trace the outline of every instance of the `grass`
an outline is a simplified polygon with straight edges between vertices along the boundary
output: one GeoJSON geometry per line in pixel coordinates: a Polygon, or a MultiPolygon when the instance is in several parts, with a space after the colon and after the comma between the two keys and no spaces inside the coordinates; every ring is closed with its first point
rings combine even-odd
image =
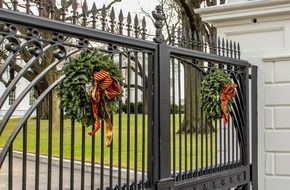
{"type": "MultiPolygon", "coordinates": [[[[137,124],[135,129],[135,119],[134,115],[130,115],[130,130],[128,130],[127,119],[127,115],[123,115],[121,121],[121,126],[118,126],[118,115],[114,115],[113,120],[114,121],[113,128],[113,143],[112,147],[113,157],[113,165],[118,167],[119,153],[119,132],[121,132],[121,167],[128,167],[127,162],[128,158],[130,162],[129,168],[134,168],[136,160],[137,169],[138,167],[139,171],[142,167],[142,157],[145,161],[144,165],[146,171],[147,163],[147,127],[145,127],[145,131],[142,131],[142,115],[137,115],[137,124]],[[142,142],[143,132],[145,136],[145,155],[142,154],[142,142]],[[137,149],[137,158],[134,153],[136,147],[137,149]],[[127,157],[127,145],[129,148],[129,154],[127,157]],[[129,136],[129,146],[127,143],[128,134],[129,136]],[[137,141],[137,148],[135,145],[135,138],[137,141]]],[[[182,134],[180,139],[179,134],[176,134],[171,131],[171,138],[172,140],[174,134],[176,143],[175,150],[176,169],[181,165],[181,169],[185,169],[185,158],[187,161],[187,167],[190,168],[190,160],[192,160],[193,168],[195,168],[196,153],[196,142],[198,142],[198,154],[199,166],[206,163],[205,157],[206,153],[205,147],[206,141],[206,136],[198,135],[197,141],[194,133],[191,138],[189,133],[185,142],[185,134],[182,134]],[[201,141],[203,138],[203,152],[201,152],[201,141]],[[185,145],[187,148],[187,154],[185,154],[185,145]],[[181,164],[179,161],[180,153],[181,153],[181,164]],[[179,144],[181,141],[181,149],[179,144]],[[192,154],[190,154],[190,150],[192,150],[192,154]],[[203,153],[203,161],[201,158],[203,153]]],[[[36,147],[36,119],[29,119],[27,123],[27,150],[31,153],[35,153],[36,147]]],[[[64,122],[63,137],[64,135],[63,150],[64,158],[70,159],[71,155],[71,122],[67,118],[64,122]]],[[[40,152],[43,156],[48,154],[48,120],[41,120],[40,129],[40,152]]],[[[75,141],[74,156],[76,160],[81,160],[82,148],[82,127],[80,123],[75,123],[75,141]]],[[[52,128],[52,155],[58,158],[60,150],[60,128],[52,128]]],[[[0,139],[0,147],[4,146],[12,131],[18,123],[20,119],[10,119],[0,139]]],[[[87,133],[92,129],[89,127],[85,129],[85,159],[88,163],[91,161],[92,149],[92,138],[87,133]]],[[[101,163],[101,131],[98,131],[95,137],[95,163],[101,163]]],[[[22,129],[14,141],[13,146],[14,150],[22,151],[23,147],[23,135],[22,129]]],[[[104,162],[107,166],[110,162],[110,148],[103,147],[104,155],[104,162]]],[[[173,162],[173,141],[171,140],[171,161],[173,162]]],[[[210,158],[210,134],[208,137],[209,160],[210,158]]],[[[176,116],[176,131],[179,127],[178,122],[178,116],[176,116]]],[[[145,126],[147,126],[147,119],[145,116],[145,126]]],[[[213,143],[215,138],[213,134],[213,143]]]]}

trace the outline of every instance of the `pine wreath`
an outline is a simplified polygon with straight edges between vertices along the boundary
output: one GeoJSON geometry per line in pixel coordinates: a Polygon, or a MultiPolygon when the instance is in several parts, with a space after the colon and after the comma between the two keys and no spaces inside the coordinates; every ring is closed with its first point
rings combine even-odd
{"type": "Polygon", "coordinates": [[[107,117],[108,113],[114,113],[118,108],[118,96],[120,96],[123,83],[123,78],[121,70],[119,69],[110,56],[100,52],[96,49],[87,52],[83,52],[78,56],[70,59],[63,67],[63,72],[66,77],[60,85],[61,106],[65,111],[67,115],[82,123],[85,126],[90,126],[95,123],[96,118],[103,119],[108,119],[107,117]],[[108,81],[111,83],[119,84],[119,93],[114,96],[109,96],[110,94],[104,88],[108,81]],[[95,102],[97,113],[93,109],[94,97],[91,96],[99,96],[99,102],[95,102]],[[104,79],[105,76],[109,78],[104,79]],[[101,92],[97,92],[98,89],[101,92]],[[98,77],[100,78],[98,82],[98,77]]]}
{"type": "Polygon", "coordinates": [[[214,70],[214,71],[207,75],[202,82],[201,87],[201,102],[203,109],[207,114],[208,119],[215,120],[219,119],[223,117],[224,119],[224,123],[226,124],[228,120],[228,117],[227,112],[231,111],[233,100],[232,98],[236,95],[236,90],[237,85],[233,83],[231,79],[229,74],[226,73],[222,70],[214,70]]]}

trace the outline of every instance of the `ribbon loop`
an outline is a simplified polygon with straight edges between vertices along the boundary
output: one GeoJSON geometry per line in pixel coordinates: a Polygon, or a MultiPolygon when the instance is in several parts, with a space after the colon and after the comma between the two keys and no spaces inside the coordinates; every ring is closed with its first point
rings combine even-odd
{"type": "Polygon", "coordinates": [[[121,93],[121,87],[119,83],[115,78],[110,76],[109,72],[102,70],[95,73],[94,76],[95,83],[92,89],[91,94],[91,100],[94,117],[95,121],[94,125],[94,129],[90,132],[89,131],[89,135],[94,136],[96,132],[100,129],[100,122],[98,114],[98,106],[100,102],[102,107],[105,113],[105,118],[104,118],[106,126],[106,146],[110,146],[112,141],[112,137],[113,131],[112,127],[111,118],[108,112],[106,103],[107,101],[106,99],[110,100],[120,95],[121,93]]]}
{"type": "Polygon", "coordinates": [[[237,94],[235,88],[236,90],[237,85],[235,84],[225,84],[221,92],[220,93],[221,108],[223,116],[224,121],[224,125],[226,125],[227,124],[229,119],[228,112],[227,107],[228,109],[228,104],[231,100],[237,94]]]}

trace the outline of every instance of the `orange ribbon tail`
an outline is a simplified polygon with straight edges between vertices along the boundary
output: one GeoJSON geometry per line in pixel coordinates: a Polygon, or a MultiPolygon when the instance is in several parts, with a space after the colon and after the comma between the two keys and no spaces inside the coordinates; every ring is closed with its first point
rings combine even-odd
{"type": "Polygon", "coordinates": [[[103,107],[103,109],[105,113],[105,118],[104,118],[106,126],[106,146],[110,146],[112,141],[113,129],[111,118],[108,112],[106,103],[106,99],[110,100],[111,99],[120,95],[121,93],[121,87],[118,81],[114,78],[110,76],[109,72],[102,70],[100,71],[95,73],[94,77],[95,83],[95,84],[91,92],[91,100],[94,118],[95,119],[94,128],[90,133],[89,131],[89,135],[94,136],[96,132],[100,129],[100,121],[98,115],[98,106],[100,102],[103,107]]]}
{"type": "Polygon", "coordinates": [[[226,127],[226,123],[227,125],[229,119],[228,112],[227,107],[228,109],[228,104],[233,97],[236,96],[236,90],[235,90],[237,86],[236,84],[225,84],[221,92],[220,93],[221,109],[223,116],[224,124],[226,127]]]}

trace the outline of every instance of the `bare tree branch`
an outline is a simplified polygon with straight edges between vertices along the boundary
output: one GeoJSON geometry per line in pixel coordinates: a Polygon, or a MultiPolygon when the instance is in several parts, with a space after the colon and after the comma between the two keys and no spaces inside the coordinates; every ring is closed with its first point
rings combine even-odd
{"type": "MultiPolygon", "coordinates": [[[[38,76],[34,73],[30,71],[26,71],[23,76],[24,78],[30,82],[36,77],[38,76]]],[[[17,72],[18,72],[23,68],[21,67],[20,66],[16,64],[11,64],[13,65],[9,65],[17,72]]]]}

